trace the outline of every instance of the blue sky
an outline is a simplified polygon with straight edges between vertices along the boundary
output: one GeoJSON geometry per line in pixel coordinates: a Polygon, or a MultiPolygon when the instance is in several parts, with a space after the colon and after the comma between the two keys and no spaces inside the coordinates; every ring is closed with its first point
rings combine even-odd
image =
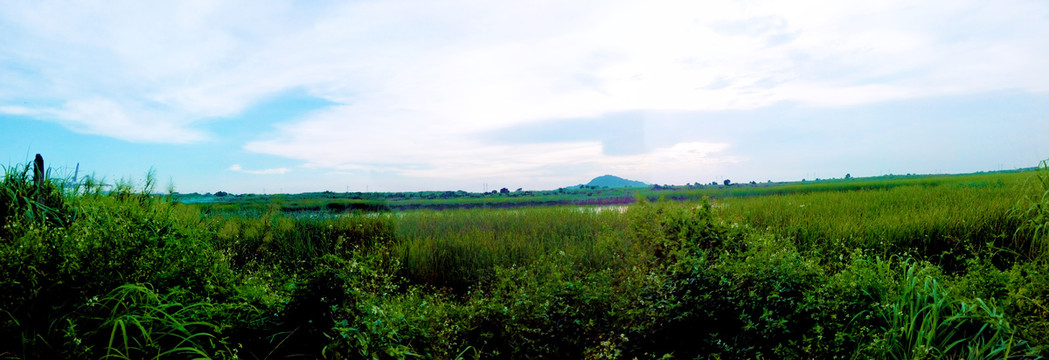
{"type": "Polygon", "coordinates": [[[4,4],[0,13],[0,164],[22,164],[40,152],[57,173],[79,171],[108,179],[141,180],[152,167],[163,186],[170,182],[179,192],[290,193],[312,191],[403,191],[499,188],[554,189],[609,174],[660,184],[720,181],[772,181],[910,173],[958,173],[1034,166],[1049,155],[1049,7],[1046,1],[743,1],[737,2],[639,1],[501,2],[474,1],[392,1],[315,2],[189,1],[182,2],[88,1],[72,4],[46,1],[4,4]]]}

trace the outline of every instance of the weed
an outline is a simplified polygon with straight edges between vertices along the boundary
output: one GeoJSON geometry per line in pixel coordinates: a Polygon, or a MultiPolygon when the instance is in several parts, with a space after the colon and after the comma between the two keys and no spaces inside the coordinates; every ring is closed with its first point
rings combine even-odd
{"type": "Polygon", "coordinates": [[[1039,165],[1038,169],[1024,185],[1028,189],[1017,202],[1014,208],[1014,215],[1022,220],[1022,225],[1016,229],[1016,239],[1029,239],[1029,254],[1034,255],[1045,254],[1049,248],[1049,160],[1043,160],[1039,165]]]}
{"type": "Polygon", "coordinates": [[[230,356],[230,351],[220,336],[218,325],[194,319],[202,309],[197,308],[212,306],[206,302],[183,304],[173,299],[171,295],[161,295],[146,285],[126,284],[118,287],[96,301],[92,300],[87,306],[92,307],[99,307],[103,316],[97,329],[86,333],[84,338],[99,337],[103,339],[105,353],[102,358],[131,359],[191,358],[204,359],[230,356]]]}

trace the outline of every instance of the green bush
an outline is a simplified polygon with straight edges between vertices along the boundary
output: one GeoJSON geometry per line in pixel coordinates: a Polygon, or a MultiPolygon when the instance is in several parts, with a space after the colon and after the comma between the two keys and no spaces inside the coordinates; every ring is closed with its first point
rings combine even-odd
{"type": "MultiPolygon", "coordinates": [[[[212,296],[223,297],[230,294],[232,274],[222,253],[205,241],[199,241],[206,233],[195,209],[174,205],[147,193],[136,194],[121,191],[108,194],[70,195],[59,202],[75,209],[67,210],[77,216],[61,217],[68,221],[60,225],[46,219],[21,217],[19,211],[5,229],[9,237],[0,242],[0,307],[4,313],[0,336],[3,349],[21,349],[10,353],[20,353],[27,357],[71,357],[82,352],[83,347],[67,336],[69,327],[77,326],[81,305],[125,284],[148,284],[163,293],[172,288],[181,288],[203,297],[212,296]]],[[[13,183],[5,181],[4,188],[13,183]]]]}

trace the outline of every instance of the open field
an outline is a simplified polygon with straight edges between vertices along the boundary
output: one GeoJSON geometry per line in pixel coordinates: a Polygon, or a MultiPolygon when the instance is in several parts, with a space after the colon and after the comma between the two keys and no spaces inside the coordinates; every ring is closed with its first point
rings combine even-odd
{"type": "Polygon", "coordinates": [[[0,358],[244,358],[626,359],[759,358],[1038,358],[1049,344],[1049,169],[970,175],[872,178],[747,186],[627,190],[593,189],[497,195],[426,193],[405,196],[323,193],[319,196],[255,197],[187,204],[153,193],[151,180],[140,190],[124,185],[106,193],[92,183],[64,191],[49,180],[37,186],[28,167],[8,167],[0,193],[0,358]],[[587,204],[624,204],[624,209],[579,206],[587,204]]]}

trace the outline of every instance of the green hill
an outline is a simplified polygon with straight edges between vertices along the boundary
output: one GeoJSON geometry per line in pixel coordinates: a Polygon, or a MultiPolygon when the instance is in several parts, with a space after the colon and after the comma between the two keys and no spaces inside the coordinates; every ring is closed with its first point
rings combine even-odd
{"type": "Polygon", "coordinates": [[[587,186],[594,187],[623,188],[640,187],[646,187],[649,185],[640,181],[630,180],[611,175],[604,175],[595,178],[585,185],[587,186]]]}

